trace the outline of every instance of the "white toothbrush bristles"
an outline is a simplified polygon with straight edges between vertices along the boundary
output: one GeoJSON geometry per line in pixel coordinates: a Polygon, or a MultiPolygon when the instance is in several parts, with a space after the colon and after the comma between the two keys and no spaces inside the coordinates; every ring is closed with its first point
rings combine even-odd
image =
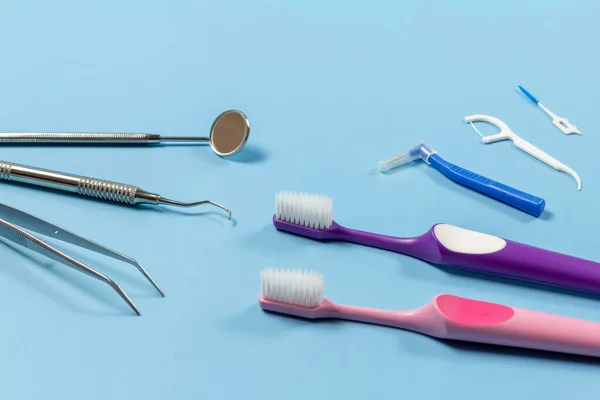
{"type": "Polygon", "coordinates": [[[323,275],[317,271],[309,270],[297,270],[270,268],[261,270],[261,296],[265,299],[272,301],[308,308],[314,308],[319,306],[323,300],[324,292],[324,282],[323,275]]]}
{"type": "Polygon", "coordinates": [[[289,192],[284,191],[276,194],[276,219],[315,229],[326,229],[331,227],[333,220],[333,202],[331,198],[323,195],[305,193],[289,192]]]}

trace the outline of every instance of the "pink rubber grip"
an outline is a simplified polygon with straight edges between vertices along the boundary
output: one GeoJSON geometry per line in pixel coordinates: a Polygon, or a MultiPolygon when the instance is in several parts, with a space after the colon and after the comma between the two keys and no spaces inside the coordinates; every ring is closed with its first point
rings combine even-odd
{"type": "Polygon", "coordinates": [[[441,295],[435,298],[435,304],[443,319],[446,333],[438,336],[444,338],[551,351],[592,356],[600,356],[600,324],[593,322],[496,304],[461,298],[453,295],[441,295]]]}

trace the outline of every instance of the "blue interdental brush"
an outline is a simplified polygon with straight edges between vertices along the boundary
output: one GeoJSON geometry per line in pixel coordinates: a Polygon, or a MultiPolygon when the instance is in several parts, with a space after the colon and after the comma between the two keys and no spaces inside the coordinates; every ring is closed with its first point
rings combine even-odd
{"type": "Polygon", "coordinates": [[[568,119],[560,117],[555,114],[539,102],[537,98],[535,97],[524,88],[520,85],[517,86],[522,91],[524,95],[528,98],[535,104],[541,108],[546,114],[552,118],[552,123],[565,134],[571,134],[575,133],[581,135],[581,133],[576,126],[571,124],[568,119]]]}
{"type": "Polygon", "coordinates": [[[445,160],[436,153],[438,152],[425,144],[422,143],[405,153],[393,156],[380,161],[377,167],[381,173],[397,167],[420,159],[437,170],[449,179],[459,184],[500,201],[536,217],[540,216],[544,210],[545,206],[545,200],[475,173],[455,165],[445,160]]]}

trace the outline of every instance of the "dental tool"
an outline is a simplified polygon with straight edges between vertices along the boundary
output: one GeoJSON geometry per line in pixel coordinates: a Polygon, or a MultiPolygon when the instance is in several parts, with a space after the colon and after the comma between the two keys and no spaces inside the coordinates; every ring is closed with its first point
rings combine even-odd
{"type": "Polygon", "coordinates": [[[137,268],[159,293],[164,297],[164,293],[155,281],[139,262],[128,256],[94,242],[39,218],[4,204],[0,203],[0,236],[11,241],[16,244],[86,274],[107,284],[120,296],[137,315],[141,315],[138,309],[122,288],[114,281],[106,275],[77,260],[28,232],[28,230],[68,243],[129,264],[137,268]]]}
{"type": "Polygon", "coordinates": [[[559,117],[538,101],[539,100],[519,84],[518,87],[525,96],[535,104],[541,108],[548,116],[552,118],[552,123],[565,134],[571,134],[575,133],[581,135],[581,133],[576,126],[570,123],[568,119],[561,117],[559,117]]]}
{"type": "Polygon", "coordinates": [[[600,294],[600,263],[598,262],[514,241],[487,233],[476,231],[445,223],[435,223],[422,233],[411,237],[405,237],[358,230],[342,225],[339,218],[333,219],[333,199],[327,195],[297,192],[283,191],[275,195],[275,212],[272,217],[273,226],[278,231],[314,240],[323,243],[345,242],[361,246],[366,246],[405,255],[438,266],[455,268],[460,270],[499,276],[580,291],[600,294]]]}
{"type": "Polygon", "coordinates": [[[45,187],[58,190],[117,203],[132,205],[144,204],[161,205],[170,205],[182,207],[191,207],[204,204],[210,204],[227,212],[230,220],[232,214],[229,209],[210,200],[205,200],[187,203],[173,200],[143,190],[137,186],[59,172],[2,161],[0,161],[0,180],[23,183],[39,187],[45,187]]]}
{"type": "Polygon", "coordinates": [[[362,307],[339,303],[328,299],[324,294],[324,278],[320,272],[312,270],[297,270],[273,268],[266,268],[260,271],[260,290],[258,301],[260,308],[266,312],[302,318],[306,321],[324,319],[343,320],[398,328],[445,340],[453,340],[532,349],[596,357],[600,357],[600,323],[554,314],[545,313],[443,293],[437,295],[424,305],[412,310],[391,310],[362,307]]]}
{"type": "Polygon", "coordinates": [[[581,191],[582,183],[580,177],[575,171],[520,137],[511,130],[504,122],[497,118],[485,115],[472,115],[464,118],[465,121],[469,123],[482,138],[483,143],[488,144],[507,139],[512,141],[516,147],[557,170],[565,173],[573,177],[577,184],[577,189],[581,191]],[[500,129],[499,133],[484,136],[475,126],[473,122],[486,122],[495,126],[500,129]]]}
{"type": "Polygon", "coordinates": [[[390,157],[380,161],[378,165],[379,172],[385,172],[389,170],[412,162],[416,160],[422,160],[452,181],[521,210],[536,217],[540,216],[544,210],[545,206],[545,200],[536,196],[521,191],[470,171],[461,167],[455,165],[443,159],[436,151],[425,144],[421,143],[407,152],[390,157]]]}
{"type": "Polygon", "coordinates": [[[115,133],[93,132],[45,132],[35,133],[31,132],[11,133],[0,133],[0,145],[11,144],[85,144],[90,145],[94,144],[101,145],[114,144],[125,145],[156,144],[166,142],[175,142],[179,143],[186,142],[208,142],[211,148],[218,156],[229,157],[238,153],[244,146],[248,139],[250,131],[250,124],[245,114],[238,110],[228,110],[218,115],[211,127],[209,137],[167,137],[155,134],[143,133],[115,133]]]}

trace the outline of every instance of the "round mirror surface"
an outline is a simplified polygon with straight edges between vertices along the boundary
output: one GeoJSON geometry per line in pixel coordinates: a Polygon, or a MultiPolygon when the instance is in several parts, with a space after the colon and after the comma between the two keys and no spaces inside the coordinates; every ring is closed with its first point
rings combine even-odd
{"type": "Polygon", "coordinates": [[[210,131],[210,145],[214,152],[220,156],[224,157],[231,156],[239,152],[245,144],[249,136],[250,128],[249,122],[247,118],[241,111],[235,110],[229,110],[220,114],[214,121],[210,131]]]}

